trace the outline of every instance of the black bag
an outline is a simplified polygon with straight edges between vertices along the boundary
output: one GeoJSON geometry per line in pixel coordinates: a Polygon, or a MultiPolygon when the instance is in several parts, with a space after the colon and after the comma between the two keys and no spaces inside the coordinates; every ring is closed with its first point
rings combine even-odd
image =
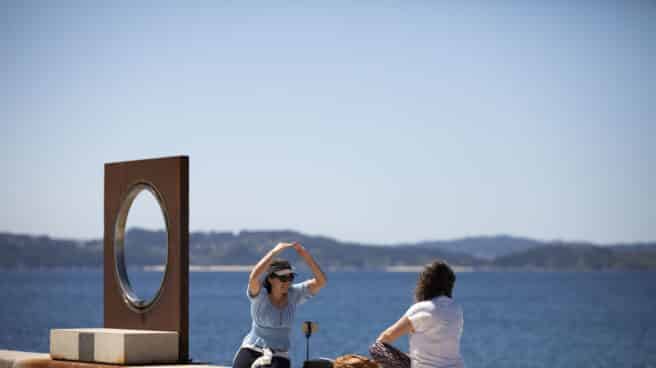
{"type": "Polygon", "coordinates": [[[329,359],[312,359],[310,360],[305,360],[303,364],[303,368],[333,368],[333,361],[329,359]]]}

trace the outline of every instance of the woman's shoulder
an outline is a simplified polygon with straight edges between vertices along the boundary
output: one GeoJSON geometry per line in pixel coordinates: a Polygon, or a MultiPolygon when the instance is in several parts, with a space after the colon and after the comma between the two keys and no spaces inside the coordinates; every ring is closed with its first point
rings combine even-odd
{"type": "Polygon", "coordinates": [[[429,300],[418,302],[410,306],[406,314],[408,315],[420,312],[426,312],[431,313],[437,310],[446,308],[459,310],[461,308],[459,304],[451,298],[444,296],[440,296],[429,300]]]}
{"type": "Polygon", "coordinates": [[[306,280],[301,282],[300,282],[290,285],[289,290],[290,293],[297,293],[303,291],[304,288],[306,288],[309,281],[310,280],[306,280]]]}
{"type": "Polygon", "coordinates": [[[423,312],[429,312],[429,313],[435,309],[435,305],[434,304],[431,300],[429,300],[425,301],[417,302],[409,307],[405,315],[408,316],[416,313],[423,312]]]}
{"type": "Polygon", "coordinates": [[[413,305],[412,307],[419,309],[430,309],[435,307],[435,305],[434,300],[427,300],[419,302],[418,302],[414,304],[413,305]]]}
{"type": "Polygon", "coordinates": [[[289,289],[289,295],[290,301],[294,304],[302,304],[313,296],[309,288],[310,279],[302,282],[291,285],[289,289]]]}
{"type": "Polygon", "coordinates": [[[440,297],[433,299],[435,306],[435,310],[437,314],[444,315],[442,314],[457,316],[462,316],[463,313],[461,305],[453,299],[445,296],[440,296],[440,297]]]}
{"type": "Polygon", "coordinates": [[[450,297],[444,296],[438,296],[432,300],[436,306],[448,306],[459,307],[459,303],[457,301],[450,297]]]}

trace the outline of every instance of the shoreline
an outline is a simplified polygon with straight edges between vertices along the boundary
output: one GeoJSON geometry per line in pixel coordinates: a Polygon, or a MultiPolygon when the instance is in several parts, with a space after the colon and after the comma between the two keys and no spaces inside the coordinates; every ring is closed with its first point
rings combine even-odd
{"type": "MultiPolygon", "coordinates": [[[[189,265],[189,272],[250,272],[255,265],[189,265]]],[[[388,266],[377,269],[368,269],[364,271],[375,271],[398,273],[417,273],[424,269],[424,265],[403,265],[399,266],[388,266]]],[[[144,266],[141,270],[152,272],[163,272],[165,269],[165,265],[153,265],[151,266],[144,266]]],[[[467,266],[452,266],[453,272],[471,272],[476,270],[473,267],[467,266]]],[[[343,268],[332,268],[328,267],[327,269],[331,271],[363,271],[359,269],[343,268]]]]}
{"type": "MultiPolygon", "coordinates": [[[[562,269],[531,267],[504,267],[450,265],[455,273],[496,272],[533,272],[537,273],[578,272],[655,272],[655,269],[608,268],[604,269],[562,269]]],[[[324,267],[324,270],[330,272],[375,272],[398,273],[418,273],[423,269],[424,265],[398,265],[396,266],[386,266],[378,268],[336,267],[332,266],[324,267]]],[[[0,272],[63,271],[97,271],[102,272],[103,266],[72,266],[68,267],[64,266],[56,266],[54,267],[16,267],[10,268],[4,267],[0,267],[0,272]]],[[[189,265],[189,272],[200,273],[205,272],[209,273],[220,272],[249,273],[252,269],[254,265],[189,265]]],[[[164,272],[166,265],[148,265],[144,266],[136,266],[129,268],[148,272],[164,272]]]]}
{"type": "MultiPolygon", "coordinates": [[[[655,270],[625,269],[600,269],[596,270],[592,269],[554,269],[534,267],[493,267],[485,266],[479,267],[475,266],[451,265],[451,267],[455,273],[492,272],[534,272],[539,273],[568,272],[647,272],[655,270]]],[[[418,273],[422,271],[425,265],[399,265],[395,266],[386,266],[379,268],[330,267],[323,268],[329,272],[375,272],[398,273],[418,273]]],[[[189,272],[238,272],[246,273],[251,271],[254,265],[189,265],[189,272]]],[[[165,265],[152,265],[150,266],[143,266],[142,270],[149,272],[163,272],[165,269],[165,265]]]]}

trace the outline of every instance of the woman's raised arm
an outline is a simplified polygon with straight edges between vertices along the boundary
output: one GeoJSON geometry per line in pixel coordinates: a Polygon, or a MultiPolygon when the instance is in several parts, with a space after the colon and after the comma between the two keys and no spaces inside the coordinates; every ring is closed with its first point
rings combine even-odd
{"type": "Polygon", "coordinates": [[[301,244],[296,242],[292,244],[298,253],[304,260],[311,270],[314,276],[310,281],[308,286],[310,291],[313,295],[317,294],[319,290],[325,286],[327,282],[327,278],[319,266],[310,254],[301,244]]]}
{"type": "Polygon", "coordinates": [[[276,245],[273,249],[268,252],[263,257],[253,268],[249,276],[248,291],[250,296],[253,297],[257,296],[259,294],[261,287],[260,279],[261,275],[265,273],[274,257],[286,249],[294,246],[294,243],[287,243],[281,242],[276,245]]]}

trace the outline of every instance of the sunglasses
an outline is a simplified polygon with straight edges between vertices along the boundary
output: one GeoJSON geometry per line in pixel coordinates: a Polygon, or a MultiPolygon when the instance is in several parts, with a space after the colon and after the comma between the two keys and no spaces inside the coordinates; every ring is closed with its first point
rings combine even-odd
{"type": "Polygon", "coordinates": [[[278,279],[282,282],[290,282],[294,280],[295,276],[295,274],[291,273],[293,274],[284,275],[278,276],[280,275],[273,274],[273,278],[274,277],[278,279]]]}

